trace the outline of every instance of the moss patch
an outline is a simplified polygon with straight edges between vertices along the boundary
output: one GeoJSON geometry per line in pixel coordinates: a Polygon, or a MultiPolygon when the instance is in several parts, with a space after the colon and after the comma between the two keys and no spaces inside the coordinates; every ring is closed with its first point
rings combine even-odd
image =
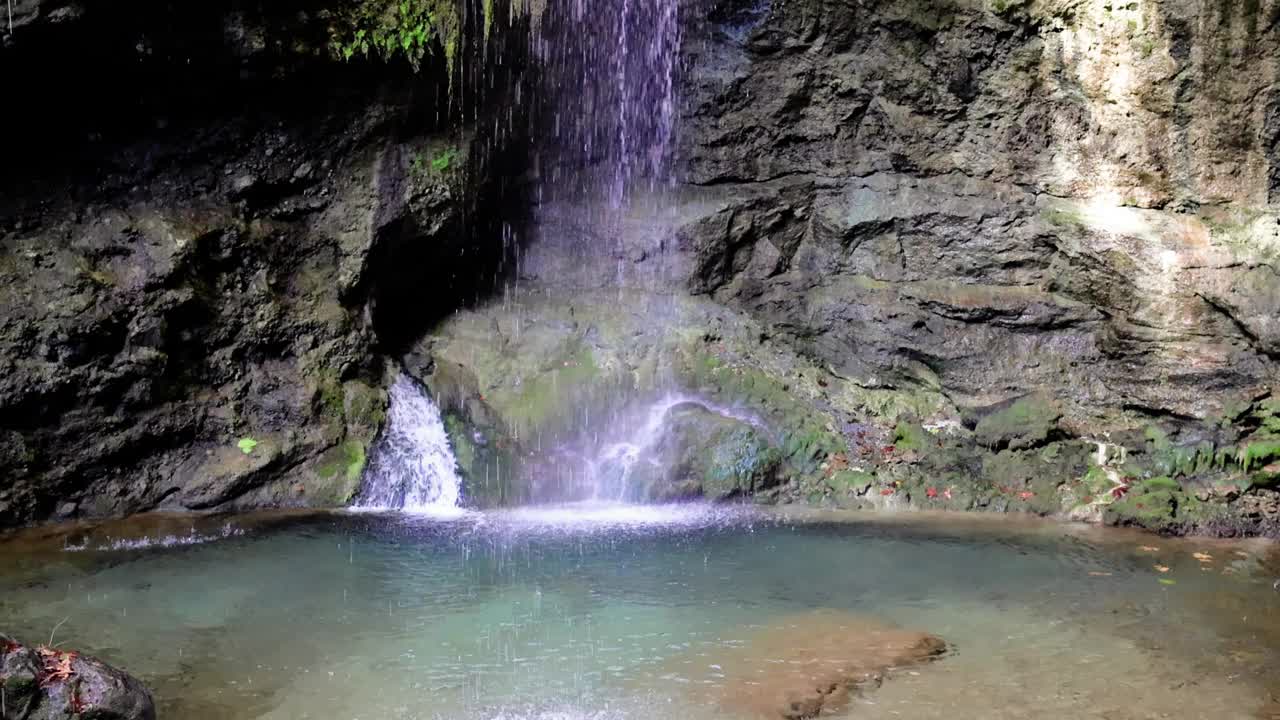
{"type": "Polygon", "coordinates": [[[986,447],[997,449],[1005,448],[1019,449],[1039,446],[1045,442],[1056,428],[1061,412],[1053,401],[1041,395],[1030,395],[1018,399],[1009,405],[985,416],[976,424],[975,435],[978,443],[986,447]]]}
{"type": "Polygon", "coordinates": [[[317,471],[317,475],[323,479],[340,479],[347,483],[359,483],[366,465],[367,459],[365,444],[358,440],[347,440],[331,450],[322,457],[321,464],[317,471]]]}

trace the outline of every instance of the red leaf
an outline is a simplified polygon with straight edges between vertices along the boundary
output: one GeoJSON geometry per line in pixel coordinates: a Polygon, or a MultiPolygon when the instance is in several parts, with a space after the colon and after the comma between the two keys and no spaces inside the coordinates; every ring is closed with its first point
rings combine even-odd
{"type": "Polygon", "coordinates": [[[883,496],[887,496],[894,493],[894,488],[885,488],[879,493],[883,496]]]}
{"type": "Polygon", "coordinates": [[[1027,500],[1034,496],[1034,492],[1028,491],[1024,491],[1019,493],[1019,497],[1023,500],[1027,500]]]}
{"type": "Polygon", "coordinates": [[[927,497],[932,498],[936,498],[938,494],[937,488],[932,487],[926,488],[926,493],[927,497]]]}

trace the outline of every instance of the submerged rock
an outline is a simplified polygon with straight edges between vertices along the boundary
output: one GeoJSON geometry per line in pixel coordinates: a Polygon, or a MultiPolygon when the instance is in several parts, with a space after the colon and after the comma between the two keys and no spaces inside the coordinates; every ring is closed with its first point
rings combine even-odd
{"type": "Polygon", "coordinates": [[[153,720],[156,716],[153,700],[148,690],[135,678],[96,659],[73,652],[44,647],[31,648],[0,633],[0,689],[4,694],[4,702],[0,709],[0,720],[50,720],[75,717],[96,720],[153,720]]]}
{"type": "Polygon", "coordinates": [[[741,644],[698,660],[712,663],[713,677],[697,687],[709,689],[712,701],[737,715],[760,718],[800,719],[835,713],[847,704],[853,694],[878,687],[892,670],[927,662],[941,656],[947,649],[946,641],[927,633],[896,628],[868,617],[843,611],[822,610],[780,618],[749,634],[741,644]]]}

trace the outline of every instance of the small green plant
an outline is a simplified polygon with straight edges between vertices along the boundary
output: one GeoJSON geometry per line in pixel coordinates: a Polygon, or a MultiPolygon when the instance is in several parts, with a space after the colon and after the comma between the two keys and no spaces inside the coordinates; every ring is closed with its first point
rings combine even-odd
{"type": "Polygon", "coordinates": [[[424,180],[447,173],[459,156],[459,151],[455,148],[447,148],[432,156],[429,163],[421,152],[415,152],[410,161],[410,171],[412,175],[420,180],[424,180]]]}
{"type": "Polygon", "coordinates": [[[250,455],[259,443],[259,442],[251,437],[246,437],[240,439],[237,443],[237,447],[246,455],[250,455]]]}
{"type": "Polygon", "coordinates": [[[431,169],[437,173],[442,173],[448,170],[459,153],[456,148],[448,148],[433,158],[431,162],[431,169]]]}
{"type": "Polygon", "coordinates": [[[331,48],[335,54],[345,60],[350,60],[357,54],[365,56],[375,52],[386,60],[400,53],[417,69],[423,57],[433,52],[437,44],[443,50],[450,79],[452,75],[461,33],[461,21],[456,0],[361,0],[353,10],[340,16],[331,29],[331,48]]]}

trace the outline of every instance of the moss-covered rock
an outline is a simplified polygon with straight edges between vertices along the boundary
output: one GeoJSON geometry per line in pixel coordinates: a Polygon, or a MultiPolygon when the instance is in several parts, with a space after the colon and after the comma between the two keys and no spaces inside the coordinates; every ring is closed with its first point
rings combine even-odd
{"type": "Polygon", "coordinates": [[[742,497],[773,487],[780,479],[782,455],[761,430],[746,421],[725,415],[695,403],[685,403],[668,409],[660,436],[651,446],[638,448],[634,455],[622,459],[606,472],[614,472],[625,480],[624,496],[631,499],[668,500],[695,497],[720,500],[742,497]]]}
{"type": "Polygon", "coordinates": [[[1058,420],[1063,416],[1061,410],[1053,400],[1043,395],[1036,394],[1022,397],[1005,406],[996,408],[983,416],[976,424],[975,435],[977,442],[986,447],[998,450],[1006,447],[1015,450],[1034,447],[1044,444],[1057,429],[1058,420]]]}

